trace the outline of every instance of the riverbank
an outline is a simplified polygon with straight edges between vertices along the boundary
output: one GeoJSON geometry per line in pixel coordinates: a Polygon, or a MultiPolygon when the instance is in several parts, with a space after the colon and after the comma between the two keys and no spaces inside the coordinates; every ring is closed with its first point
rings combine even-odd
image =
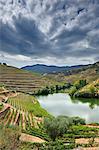
{"type": "Polygon", "coordinates": [[[80,80],[74,83],[69,92],[69,94],[73,97],[88,98],[99,98],[99,79],[96,80],[90,83],[89,82],[88,84],[86,80],[80,80]]]}

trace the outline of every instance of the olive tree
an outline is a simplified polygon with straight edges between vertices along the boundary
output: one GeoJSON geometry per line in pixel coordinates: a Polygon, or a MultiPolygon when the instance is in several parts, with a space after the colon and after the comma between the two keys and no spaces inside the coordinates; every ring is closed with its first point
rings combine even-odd
{"type": "Polygon", "coordinates": [[[55,141],[55,140],[58,136],[62,136],[65,132],[66,133],[72,123],[72,122],[70,118],[65,116],[59,116],[59,117],[48,119],[50,118],[46,118],[44,121],[44,126],[46,130],[46,131],[53,141],[55,141]]]}

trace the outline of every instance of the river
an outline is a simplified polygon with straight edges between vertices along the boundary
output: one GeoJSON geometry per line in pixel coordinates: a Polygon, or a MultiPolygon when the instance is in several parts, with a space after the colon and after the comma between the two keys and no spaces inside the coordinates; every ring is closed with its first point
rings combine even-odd
{"type": "Polygon", "coordinates": [[[72,98],[68,95],[70,94],[62,93],[57,93],[53,94],[49,94],[48,96],[38,96],[37,98],[43,108],[47,110],[48,112],[54,116],[64,115],[69,116],[78,116],[85,119],[87,123],[99,122],[99,100],[97,99],[70,99],[72,98]]]}

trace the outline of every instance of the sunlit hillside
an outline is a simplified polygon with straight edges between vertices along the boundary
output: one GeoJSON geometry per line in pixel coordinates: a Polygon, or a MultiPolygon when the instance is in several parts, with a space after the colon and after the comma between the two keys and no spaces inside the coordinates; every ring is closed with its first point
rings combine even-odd
{"type": "Polygon", "coordinates": [[[66,82],[73,83],[78,80],[86,79],[88,83],[89,83],[95,80],[99,79],[99,62],[96,63],[92,65],[89,65],[86,69],[86,67],[82,69],[78,69],[69,71],[67,71],[63,73],[52,74],[48,75],[49,77],[50,78],[55,80],[59,82],[66,82]]]}
{"type": "Polygon", "coordinates": [[[85,86],[75,93],[75,96],[82,97],[92,97],[93,98],[94,97],[99,98],[99,79],[96,80],[85,86]]]}

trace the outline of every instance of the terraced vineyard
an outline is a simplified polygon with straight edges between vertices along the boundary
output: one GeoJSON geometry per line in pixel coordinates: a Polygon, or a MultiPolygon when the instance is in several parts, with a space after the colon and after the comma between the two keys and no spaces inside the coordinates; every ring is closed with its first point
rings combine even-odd
{"type": "Polygon", "coordinates": [[[12,126],[12,125],[16,126],[16,125],[20,127],[20,129],[26,130],[30,128],[30,127],[39,128],[39,124],[43,122],[43,117],[45,116],[49,116],[49,113],[48,115],[47,111],[40,107],[40,105],[38,101],[32,96],[20,93],[20,95],[18,92],[18,95],[14,97],[8,99],[7,103],[9,104],[5,104],[6,107],[4,108],[6,109],[1,112],[0,111],[1,116],[0,114],[0,124],[4,124],[6,126],[12,126]]]}
{"type": "Polygon", "coordinates": [[[39,123],[43,122],[42,121],[42,118],[34,117],[33,117],[32,113],[28,113],[27,111],[27,113],[20,111],[15,110],[17,109],[10,108],[4,115],[0,116],[0,124],[4,124],[6,126],[16,126],[16,125],[20,127],[20,129],[26,130],[27,129],[30,127],[34,127],[37,128],[39,127],[39,123]]]}
{"type": "Polygon", "coordinates": [[[27,94],[23,94],[22,93],[18,94],[16,97],[10,98],[8,99],[8,103],[12,105],[12,106],[18,110],[25,112],[33,113],[35,116],[40,116],[40,117],[48,115],[47,111],[46,111],[43,109],[41,107],[39,103],[35,98],[36,97],[31,96],[27,94]]]}
{"type": "Polygon", "coordinates": [[[26,71],[13,67],[0,64],[0,85],[4,85],[7,89],[18,91],[29,93],[34,93],[40,89],[44,88],[47,84],[49,86],[53,84],[53,81],[50,80],[45,77],[38,74],[26,71]]]}

